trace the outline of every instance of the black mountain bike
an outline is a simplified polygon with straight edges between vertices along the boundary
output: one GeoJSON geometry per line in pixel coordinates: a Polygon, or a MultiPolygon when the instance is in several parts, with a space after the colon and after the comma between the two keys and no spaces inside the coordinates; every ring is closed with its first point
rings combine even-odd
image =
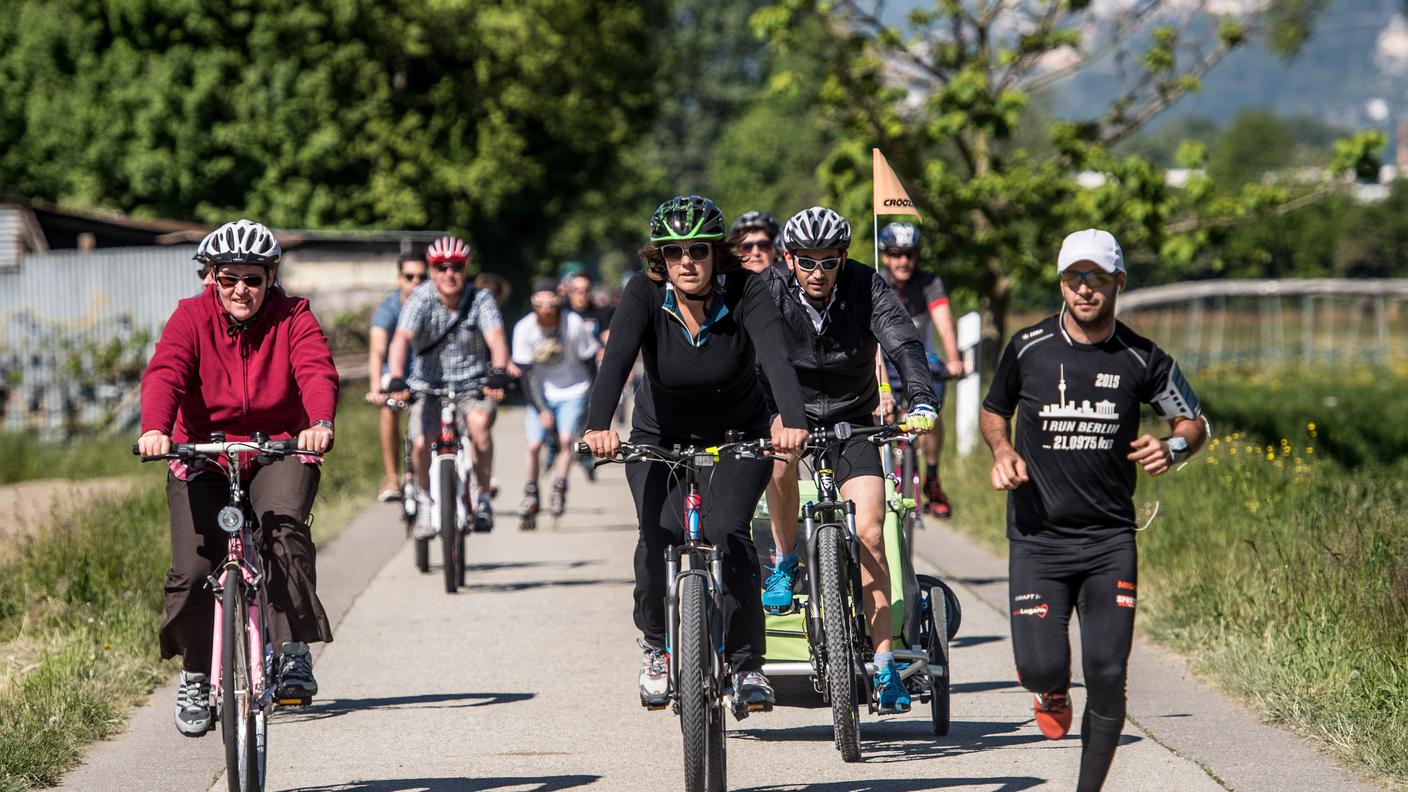
{"type": "MultiPolygon", "coordinates": [[[[742,441],[714,447],[663,448],[646,444],[622,443],[615,457],[595,463],[660,462],[683,472],[685,543],[666,550],[668,627],[667,644],[670,649],[670,695],[675,713],[680,716],[683,736],[685,792],[723,792],[726,788],[725,714],[731,709],[736,717],[745,717],[748,712],[735,702],[726,702],[729,669],[724,653],[724,623],[719,603],[722,586],[721,550],[703,541],[701,527],[702,498],[699,487],[699,470],[713,466],[722,455],[743,458],[767,458],[766,441],[742,441]]],[[[578,442],[576,453],[591,453],[588,445],[578,442]]]]}

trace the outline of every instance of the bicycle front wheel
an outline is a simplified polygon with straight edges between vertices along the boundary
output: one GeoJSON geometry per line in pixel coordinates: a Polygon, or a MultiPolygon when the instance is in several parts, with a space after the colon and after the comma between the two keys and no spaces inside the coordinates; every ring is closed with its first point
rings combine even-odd
{"type": "Polygon", "coordinates": [[[685,792],[722,792],[725,788],[724,722],[722,709],[714,699],[712,653],[709,624],[708,602],[704,580],[695,574],[680,578],[678,598],[679,604],[679,657],[677,691],[684,747],[685,792]]]}
{"type": "Polygon", "coordinates": [[[459,575],[458,559],[459,535],[457,520],[457,477],[454,460],[450,458],[439,460],[437,501],[436,506],[439,511],[440,523],[440,536],[442,547],[442,561],[445,589],[447,593],[455,593],[458,587],[459,575]]]}
{"type": "Polygon", "coordinates": [[[221,690],[220,703],[222,734],[225,752],[227,786],[230,792],[253,792],[262,789],[262,756],[263,740],[260,718],[255,715],[247,627],[248,606],[239,571],[226,570],[222,586],[222,615],[221,690]]]}
{"type": "Polygon", "coordinates": [[[851,619],[847,598],[849,576],[848,559],[842,525],[831,524],[820,527],[816,533],[820,595],[822,600],[822,618],[827,682],[832,713],[835,744],[845,762],[857,762],[860,758],[859,729],[859,712],[850,628],[851,619]]]}

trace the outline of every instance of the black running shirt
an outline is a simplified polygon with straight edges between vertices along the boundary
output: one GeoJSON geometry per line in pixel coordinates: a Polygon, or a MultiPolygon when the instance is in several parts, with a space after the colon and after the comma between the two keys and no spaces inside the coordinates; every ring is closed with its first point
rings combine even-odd
{"type": "Polygon", "coordinates": [[[1026,463],[1030,480],[1009,493],[1007,531],[1009,539],[1051,543],[1072,540],[1098,540],[1135,528],[1133,497],[1136,484],[1136,464],[1126,459],[1139,432],[1143,404],[1153,404],[1161,394],[1174,394],[1192,418],[1201,414],[1198,401],[1173,359],[1156,345],[1117,321],[1113,336],[1096,345],[1076,343],[1064,330],[1057,315],[1017,332],[1004,351],[983,405],[985,409],[1007,418],[1017,413],[1014,448],[1026,463]]]}

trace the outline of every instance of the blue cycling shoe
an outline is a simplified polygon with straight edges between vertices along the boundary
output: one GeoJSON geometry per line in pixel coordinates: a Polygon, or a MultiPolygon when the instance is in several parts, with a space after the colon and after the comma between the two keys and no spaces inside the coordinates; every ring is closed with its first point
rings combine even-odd
{"type": "Polygon", "coordinates": [[[897,714],[909,712],[911,708],[911,698],[905,687],[896,666],[892,663],[884,666],[877,671],[874,678],[874,684],[878,697],[880,714],[897,714]]]}
{"type": "Polygon", "coordinates": [[[794,590],[799,567],[798,559],[779,562],[764,583],[764,592],[762,596],[762,604],[765,611],[771,614],[778,615],[791,611],[794,601],[794,590]]]}

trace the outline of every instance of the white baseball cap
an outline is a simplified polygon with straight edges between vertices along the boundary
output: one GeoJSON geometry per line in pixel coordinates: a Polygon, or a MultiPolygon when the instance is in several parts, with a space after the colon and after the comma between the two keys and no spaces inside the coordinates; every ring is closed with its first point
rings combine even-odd
{"type": "Polygon", "coordinates": [[[1122,251],[1114,236],[1107,231],[1091,228],[1069,234],[1063,241],[1058,258],[1058,273],[1062,272],[1070,266],[1080,261],[1090,261],[1109,273],[1126,272],[1122,251]]]}

